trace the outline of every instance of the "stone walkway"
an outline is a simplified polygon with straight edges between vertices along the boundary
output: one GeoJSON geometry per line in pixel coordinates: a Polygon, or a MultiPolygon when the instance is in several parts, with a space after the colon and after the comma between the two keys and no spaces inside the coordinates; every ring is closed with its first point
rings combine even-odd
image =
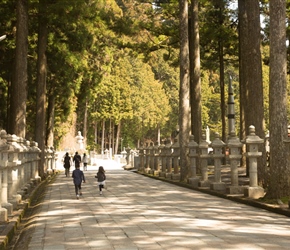
{"type": "Polygon", "coordinates": [[[33,250],[71,250],[75,249],[90,250],[98,249],[103,250],[154,250],[159,249],[170,250],[210,250],[214,249],[233,250],[239,249],[244,250],[260,250],[264,249],[275,250],[290,249],[290,218],[280,215],[188,189],[143,176],[120,168],[106,167],[108,190],[104,190],[103,196],[99,196],[95,176],[96,170],[89,166],[88,171],[84,171],[87,181],[83,185],[83,196],[77,201],[74,192],[72,178],[67,178],[63,173],[58,176],[54,182],[49,185],[45,198],[33,223],[34,229],[28,249],[33,250]]]}

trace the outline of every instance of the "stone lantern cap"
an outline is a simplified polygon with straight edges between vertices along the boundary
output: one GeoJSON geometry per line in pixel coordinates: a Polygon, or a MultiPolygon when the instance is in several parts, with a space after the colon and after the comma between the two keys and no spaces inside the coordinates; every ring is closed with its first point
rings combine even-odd
{"type": "Polygon", "coordinates": [[[194,140],[194,135],[190,135],[189,140],[188,146],[189,150],[191,148],[197,148],[198,146],[198,145],[194,140]]]}
{"type": "Polygon", "coordinates": [[[233,131],[230,134],[230,139],[229,137],[228,142],[227,144],[229,148],[240,148],[244,145],[243,144],[235,134],[233,131]]]}
{"type": "Polygon", "coordinates": [[[206,140],[206,135],[204,134],[202,134],[202,139],[199,145],[200,150],[201,149],[204,148],[208,148],[208,142],[206,140]]]}
{"type": "Polygon", "coordinates": [[[260,137],[255,134],[255,128],[252,124],[250,127],[249,125],[249,134],[246,138],[246,144],[259,144],[264,142],[264,140],[260,138],[260,137]]]}
{"type": "Polygon", "coordinates": [[[220,138],[219,132],[218,134],[216,131],[215,135],[215,139],[212,141],[211,146],[213,148],[221,148],[225,146],[226,145],[220,138]]]}
{"type": "Polygon", "coordinates": [[[179,143],[178,138],[177,140],[175,137],[174,142],[171,146],[171,148],[175,149],[173,148],[179,148],[179,143]]]}

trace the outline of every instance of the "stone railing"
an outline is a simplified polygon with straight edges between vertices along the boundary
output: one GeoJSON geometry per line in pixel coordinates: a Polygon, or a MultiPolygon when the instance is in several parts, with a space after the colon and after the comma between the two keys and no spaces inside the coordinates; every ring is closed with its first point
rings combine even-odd
{"type": "MultiPolygon", "coordinates": [[[[0,130],[0,185],[1,189],[0,198],[0,222],[7,221],[8,216],[12,214],[13,211],[21,201],[23,196],[30,192],[35,185],[41,181],[41,178],[38,173],[38,167],[40,160],[40,150],[36,142],[27,140],[16,136],[8,134],[4,130],[0,130]]],[[[54,171],[56,158],[54,150],[46,147],[45,154],[45,172],[50,173],[54,171]]]]}
{"type": "MultiPolygon", "coordinates": [[[[258,148],[259,144],[264,143],[264,140],[258,137],[255,133],[255,126],[249,126],[249,134],[244,142],[241,142],[234,132],[229,137],[227,144],[222,141],[216,132],[214,140],[210,143],[207,142],[204,134],[200,143],[198,145],[194,140],[194,138],[191,134],[188,146],[188,155],[190,163],[188,183],[195,187],[206,187],[212,190],[221,191],[230,194],[244,194],[244,196],[252,198],[259,198],[264,196],[264,189],[258,185],[257,164],[258,158],[262,156],[262,152],[258,152],[258,148]],[[247,150],[245,154],[248,160],[249,178],[249,186],[240,186],[239,181],[238,168],[240,164],[242,156],[242,148],[245,143],[247,150]],[[221,178],[223,166],[229,167],[230,175],[230,186],[223,183],[221,178]],[[209,169],[209,160],[213,161],[213,181],[208,178],[209,169]],[[209,154],[209,148],[213,149],[209,154]],[[227,165],[223,164],[226,159],[227,165]]],[[[138,150],[138,159],[136,162],[140,163],[135,167],[140,172],[151,174],[170,179],[176,180],[180,179],[180,169],[179,160],[180,148],[177,138],[172,145],[170,141],[157,147],[152,144],[147,147],[140,147],[138,150]]]]}

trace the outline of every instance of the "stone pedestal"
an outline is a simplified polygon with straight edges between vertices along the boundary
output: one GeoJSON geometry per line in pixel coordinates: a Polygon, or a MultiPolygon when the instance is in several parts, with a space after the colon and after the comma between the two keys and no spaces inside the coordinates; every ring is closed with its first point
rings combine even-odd
{"type": "Polygon", "coordinates": [[[226,190],[226,186],[225,183],[219,182],[214,182],[210,184],[210,188],[211,190],[220,191],[224,191],[226,190]]]}
{"type": "Polygon", "coordinates": [[[154,170],[152,174],[152,175],[157,176],[159,176],[160,171],[156,170],[154,170]]]}
{"type": "Polygon", "coordinates": [[[229,194],[243,194],[244,192],[244,187],[240,186],[230,186],[226,188],[226,192],[229,194]]]}
{"type": "MultiPolygon", "coordinates": [[[[15,194],[17,195],[13,195],[13,199],[16,203],[17,205],[21,202],[22,198],[23,197],[19,194],[15,194]]],[[[13,204],[15,204],[11,201],[8,201],[13,204]]]]}
{"type": "Polygon", "coordinates": [[[159,177],[165,177],[166,173],[164,172],[159,172],[159,177]]]}
{"type": "Polygon", "coordinates": [[[193,187],[197,188],[198,186],[198,184],[200,180],[200,178],[196,177],[192,178],[189,178],[188,180],[188,184],[189,184],[193,187]]]}
{"type": "Polygon", "coordinates": [[[199,187],[210,187],[210,181],[208,180],[200,180],[198,184],[199,187]]]}
{"type": "Polygon", "coordinates": [[[5,208],[0,208],[0,222],[7,222],[8,218],[7,211],[5,208]]]}
{"type": "Polygon", "coordinates": [[[260,199],[258,198],[264,197],[264,195],[265,193],[263,188],[258,186],[256,187],[245,187],[244,190],[244,196],[247,197],[255,199],[260,199]]]}
{"type": "Polygon", "coordinates": [[[165,178],[167,179],[171,179],[172,173],[165,173],[165,178]]]}
{"type": "Polygon", "coordinates": [[[179,174],[172,173],[171,175],[171,179],[174,180],[180,180],[180,174],[178,173],[179,174]]]}
{"type": "Polygon", "coordinates": [[[9,203],[3,203],[1,204],[2,208],[6,209],[8,215],[12,215],[13,209],[13,204],[9,203]]]}

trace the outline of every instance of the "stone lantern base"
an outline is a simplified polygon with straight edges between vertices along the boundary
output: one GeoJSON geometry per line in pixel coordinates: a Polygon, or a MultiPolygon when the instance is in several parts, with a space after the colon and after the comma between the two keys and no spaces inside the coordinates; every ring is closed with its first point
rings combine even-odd
{"type": "Polygon", "coordinates": [[[230,186],[226,188],[226,192],[229,194],[244,194],[244,187],[240,186],[230,186]]]}
{"type": "Polygon", "coordinates": [[[188,179],[188,185],[189,183],[192,187],[197,188],[198,186],[198,184],[200,180],[200,178],[196,177],[192,177],[188,179]]]}
{"type": "Polygon", "coordinates": [[[255,199],[260,199],[258,198],[264,197],[265,193],[263,188],[258,186],[256,187],[246,187],[244,190],[244,196],[247,197],[255,199]]]}
{"type": "Polygon", "coordinates": [[[177,174],[172,173],[171,178],[173,180],[179,180],[180,178],[180,174],[179,173],[177,174]]]}
{"type": "Polygon", "coordinates": [[[213,190],[220,191],[224,191],[226,190],[226,186],[225,183],[221,182],[215,182],[210,184],[210,189],[213,190]]]}
{"type": "Polygon", "coordinates": [[[210,187],[210,181],[208,180],[200,180],[198,184],[199,187],[210,187]]]}
{"type": "Polygon", "coordinates": [[[0,222],[6,222],[8,219],[7,210],[4,208],[0,208],[0,222]]]}

